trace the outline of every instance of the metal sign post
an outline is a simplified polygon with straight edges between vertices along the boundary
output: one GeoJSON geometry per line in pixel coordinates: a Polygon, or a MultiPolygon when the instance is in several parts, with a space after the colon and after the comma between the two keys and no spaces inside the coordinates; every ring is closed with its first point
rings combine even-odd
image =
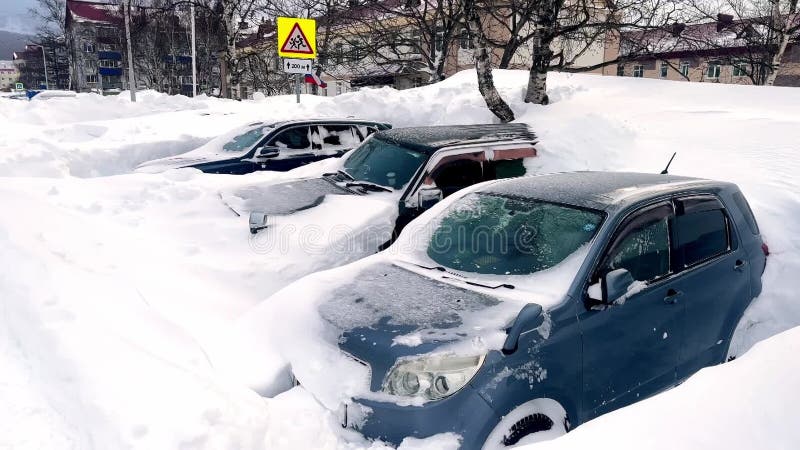
{"type": "Polygon", "coordinates": [[[312,61],[316,56],[316,22],[312,19],[277,17],[278,55],[283,58],[283,72],[295,74],[295,84],[296,102],[300,103],[301,84],[304,74],[311,73],[313,66],[312,61]]]}
{"type": "Polygon", "coordinates": [[[301,83],[300,74],[295,74],[295,87],[296,99],[296,103],[300,104],[301,83]]]}

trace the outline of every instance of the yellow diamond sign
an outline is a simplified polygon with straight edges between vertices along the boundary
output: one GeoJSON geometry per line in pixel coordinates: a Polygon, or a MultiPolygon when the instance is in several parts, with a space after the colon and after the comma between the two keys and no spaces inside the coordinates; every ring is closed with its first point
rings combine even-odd
{"type": "Polygon", "coordinates": [[[291,58],[313,59],[316,58],[316,24],[314,19],[308,19],[285,17],[277,17],[278,53],[280,57],[291,58]]]}

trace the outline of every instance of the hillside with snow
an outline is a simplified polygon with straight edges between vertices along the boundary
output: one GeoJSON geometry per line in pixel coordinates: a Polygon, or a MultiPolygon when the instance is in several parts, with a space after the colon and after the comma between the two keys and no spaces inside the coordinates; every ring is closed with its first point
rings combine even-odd
{"type": "MultiPolygon", "coordinates": [[[[479,95],[473,73],[464,72],[435,85],[400,92],[386,88],[323,98],[304,96],[299,107],[292,96],[240,102],[202,97],[193,99],[144,91],[133,105],[124,94],[112,98],[80,93],[76,98],[24,101],[0,99],[0,334],[0,449],[334,449],[388,448],[339,427],[337,420],[300,387],[273,397],[262,397],[250,387],[257,384],[276,391],[289,380],[265,380],[241,370],[242,360],[278,374],[280,367],[271,367],[274,343],[240,346],[240,329],[251,311],[284,284],[270,270],[272,262],[253,245],[245,217],[238,217],[220,200],[220,191],[322,171],[325,162],[284,174],[212,175],[186,168],[159,174],[132,173],[140,162],[186,152],[242,123],[322,116],[355,116],[401,126],[486,123],[494,120],[479,95]]],[[[800,442],[797,407],[800,402],[800,301],[800,142],[800,89],[686,83],[586,75],[551,74],[549,81],[550,106],[523,104],[526,72],[496,71],[497,83],[520,121],[530,124],[540,138],[537,171],[597,170],[659,172],[677,151],[669,173],[736,182],[747,196],[772,254],[763,277],[765,288],[746,313],[736,344],[738,360],[703,370],[677,388],[585,424],[563,437],[535,447],[546,449],[617,448],[790,449],[800,442]]],[[[401,448],[456,449],[457,436],[442,435],[424,440],[408,439],[401,448]]]]}

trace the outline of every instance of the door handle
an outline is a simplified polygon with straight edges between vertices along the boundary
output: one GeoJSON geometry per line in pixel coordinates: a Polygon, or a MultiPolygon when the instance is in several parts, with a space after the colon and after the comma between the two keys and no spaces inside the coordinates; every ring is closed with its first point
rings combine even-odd
{"type": "Polygon", "coordinates": [[[734,270],[742,272],[743,270],[747,264],[747,262],[743,260],[738,260],[735,262],[734,269],[734,270]]]}
{"type": "Polygon", "coordinates": [[[667,304],[675,304],[678,302],[678,298],[683,295],[682,291],[680,291],[673,289],[668,289],[667,294],[664,298],[664,302],[667,304]]]}

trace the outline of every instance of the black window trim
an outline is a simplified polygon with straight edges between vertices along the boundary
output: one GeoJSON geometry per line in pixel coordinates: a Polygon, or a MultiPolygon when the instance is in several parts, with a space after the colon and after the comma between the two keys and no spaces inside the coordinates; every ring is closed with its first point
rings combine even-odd
{"type": "Polygon", "coordinates": [[[668,221],[668,240],[669,272],[666,274],[651,280],[647,280],[645,290],[677,275],[674,265],[673,250],[673,219],[676,213],[674,204],[671,198],[661,198],[649,203],[639,206],[625,215],[615,226],[613,233],[596,260],[593,266],[586,288],[593,283],[599,281],[599,272],[606,261],[608,253],[612,250],[624,228],[629,224],[631,220],[650,210],[665,206],[669,206],[671,210],[671,215],[668,221]]]}

